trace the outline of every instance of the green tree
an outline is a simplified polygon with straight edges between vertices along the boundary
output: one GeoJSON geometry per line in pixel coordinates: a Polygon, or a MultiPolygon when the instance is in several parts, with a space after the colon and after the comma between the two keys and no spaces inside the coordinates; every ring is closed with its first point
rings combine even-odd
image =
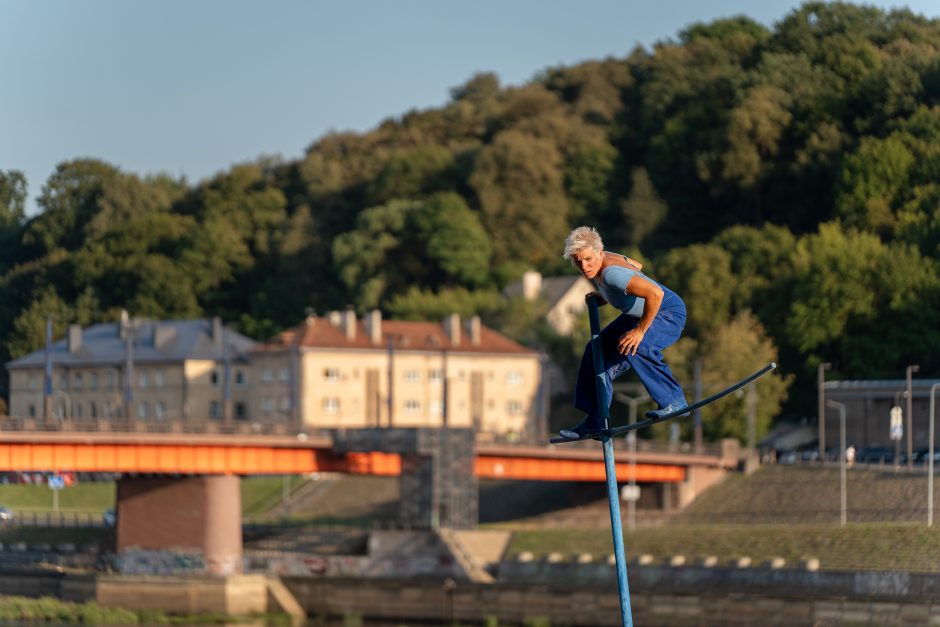
{"type": "Polygon", "coordinates": [[[660,225],[667,215],[668,208],[657,192],[644,168],[635,168],[631,175],[632,183],[629,196],[621,201],[621,211],[623,219],[624,239],[630,246],[638,246],[660,225]]]}
{"type": "MultiPolygon", "coordinates": [[[[702,382],[704,393],[710,395],[743,378],[769,363],[778,361],[777,348],[762,326],[750,312],[743,311],[717,328],[711,335],[698,342],[690,338],[684,338],[666,352],[667,361],[674,372],[686,386],[686,396],[690,397],[695,358],[702,358],[702,382]]],[[[703,434],[708,441],[716,441],[722,438],[735,438],[743,443],[747,441],[748,413],[748,393],[733,394],[702,409],[703,434]]],[[[768,431],[773,418],[777,416],[786,400],[793,376],[776,373],[759,379],[754,385],[757,399],[756,412],[756,436],[759,440],[768,431]]],[[[683,427],[691,438],[692,421],[683,421],[683,427]]]]}
{"type": "Polygon", "coordinates": [[[69,250],[75,250],[81,246],[85,233],[85,228],[100,210],[98,203],[107,182],[121,175],[116,168],[101,161],[90,159],[82,159],[59,164],[53,174],[44,186],[38,202],[43,212],[28,223],[24,237],[24,243],[33,247],[43,254],[60,247],[69,250]]]}
{"type": "Polygon", "coordinates": [[[509,130],[501,133],[478,154],[470,181],[479,201],[483,224],[492,239],[495,262],[522,261],[534,264],[556,256],[568,230],[569,202],[564,192],[561,155],[554,143],[509,130]]]}
{"type": "Polygon", "coordinates": [[[731,271],[731,256],[723,249],[713,244],[696,244],[684,248],[671,250],[656,263],[654,278],[678,294],[686,302],[687,311],[686,334],[698,339],[707,338],[730,319],[736,290],[736,280],[731,271]]]}
{"type": "Polygon", "coordinates": [[[0,276],[19,255],[19,242],[25,220],[25,206],[27,195],[27,181],[22,172],[14,170],[0,170],[0,276]]]}

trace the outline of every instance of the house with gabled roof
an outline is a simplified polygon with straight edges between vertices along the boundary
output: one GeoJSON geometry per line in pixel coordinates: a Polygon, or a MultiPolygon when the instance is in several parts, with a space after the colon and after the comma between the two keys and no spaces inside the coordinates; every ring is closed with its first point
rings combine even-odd
{"type": "Polygon", "coordinates": [[[251,356],[256,403],[250,410],[264,421],[291,406],[295,396],[301,423],[307,428],[419,427],[473,427],[481,434],[501,436],[539,433],[539,417],[544,415],[540,353],[523,346],[482,323],[477,315],[467,321],[452,313],[442,323],[382,319],[381,311],[372,311],[360,320],[351,309],[320,317],[309,315],[302,323],[257,346],[251,356]],[[298,388],[293,391],[273,374],[281,369],[297,373],[298,388]]]}
{"type": "Polygon", "coordinates": [[[537,271],[529,271],[523,274],[522,280],[511,284],[504,289],[504,295],[508,297],[522,297],[529,301],[544,299],[548,307],[546,321],[559,335],[570,335],[580,320],[584,319],[586,310],[585,295],[595,289],[591,282],[580,275],[570,275],[551,277],[544,277],[537,271]]]}
{"type": "Polygon", "coordinates": [[[228,420],[249,420],[250,393],[248,356],[255,344],[253,340],[224,327],[220,318],[159,321],[125,316],[121,320],[89,326],[70,325],[65,338],[52,342],[49,348],[35,351],[6,363],[10,378],[10,415],[19,418],[46,419],[69,419],[108,422],[147,421],[183,421],[191,423],[228,420]],[[46,381],[47,366],[52,380],[46,381]]]}

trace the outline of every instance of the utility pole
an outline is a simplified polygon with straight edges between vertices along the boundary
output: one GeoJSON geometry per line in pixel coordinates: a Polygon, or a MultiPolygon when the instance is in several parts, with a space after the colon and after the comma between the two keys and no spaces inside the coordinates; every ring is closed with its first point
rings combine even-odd
{"type": "Polygon", "coordinates": [[[824,385],[825,381],[825,371],[831,368],[830,362],[819,363],[817,372],[818,386],[818,436],[819,456],[820,464],[825,460],[826,446],[825,422],[826,410],[826,406],[824,385]]]}
{"type": "Polygon", "coordinates": [[[919,371],[919,365],[908,365],[906,369],[907,413],[907,465],[909,470],[913,468],[913,462],[912,435],[913,431],[912,412],[912,374],[919,371]]]}

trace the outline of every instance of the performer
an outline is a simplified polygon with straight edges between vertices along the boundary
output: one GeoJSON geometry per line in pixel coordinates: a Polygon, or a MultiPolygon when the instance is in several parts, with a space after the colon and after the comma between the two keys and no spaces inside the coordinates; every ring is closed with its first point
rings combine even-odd
{"type": "MultiPolygon", "coordinates": [[[[678,295],[644,275],[639,262],[620,254],[604,251],[601,236],[594,228],[583,226],[575,229],[566,237],[564,257],[571,260],[585,278],[592,281],[597,291],[589,293],[586,297],[596,296],[599,305],[609,303],[623,313],[600,332],[605,373],[602,378],[601,401],[609,409],[613,396],[612,381],[633,367],[650,396],[659,406],[658,410],[646,414],[652,417],[660,417],[688,406],[682,388],[663,359],[662,351],[680,338],[686,319],[686,306],[678,295]]],[[[575,393],[575,406],[588,414],[578,425],[560,431],[561,437],[579,439],[590,433],[602,430],[605,426],[597,402],[592,346],[590,341],[585,348],[579,370],[575,393]]]]}

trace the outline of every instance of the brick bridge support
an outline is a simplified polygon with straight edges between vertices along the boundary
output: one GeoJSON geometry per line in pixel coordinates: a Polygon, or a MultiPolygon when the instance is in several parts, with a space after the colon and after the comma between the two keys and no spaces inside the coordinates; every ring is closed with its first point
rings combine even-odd
{"type": "Polygon", "coordinates": [[[177,478],[126,476],[119,479],[117,487],[117,520],[116,547],[119,554],[125,556],[136,551],[157,554],[175,552],[201,555],[210,574],[226,575],[242,573],[242,542],[240,480],[236,475],[212,475],[177,478]]]}

